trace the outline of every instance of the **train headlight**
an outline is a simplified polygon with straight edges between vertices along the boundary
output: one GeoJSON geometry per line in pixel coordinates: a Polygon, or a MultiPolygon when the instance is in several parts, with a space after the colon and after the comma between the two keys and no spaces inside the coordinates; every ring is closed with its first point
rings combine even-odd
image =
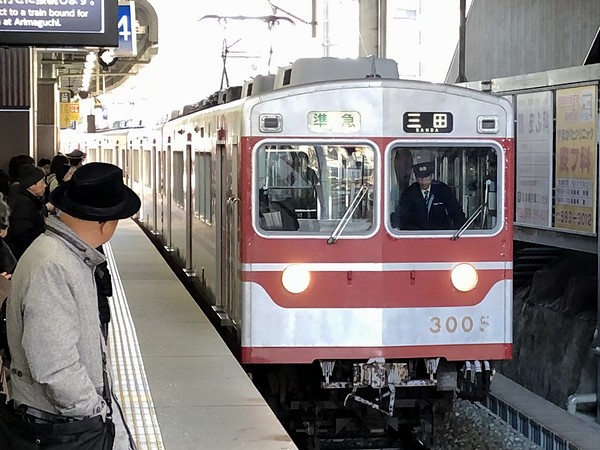
{"type": "Polygon", "coordinates": [[[478,282],[478,275],[476,270],[471,264],[462,263],[453,268],[451,274],[451,279],[453,284],[456,289],[462,292],[466,292],[470,291],[475,288],[478,282]]]}
{"type": "Polygon", "coordinates": [[[285,289],[291,293],[295,294],[304,292],[309,286],[311,277],[310,272],[307,268],[301,265],[290,265],[282,272],[282,283],[285,289]]]}

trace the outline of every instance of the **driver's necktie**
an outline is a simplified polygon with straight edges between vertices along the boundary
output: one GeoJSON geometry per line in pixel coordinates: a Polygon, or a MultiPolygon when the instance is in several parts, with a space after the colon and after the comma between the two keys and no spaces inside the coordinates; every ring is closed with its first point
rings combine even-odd
{"type": "Polygon", "coordinates": [[[426,190],[424,193],[424,200],[425,204],[427,204],[429,197],[429,190],[426,190]]]}

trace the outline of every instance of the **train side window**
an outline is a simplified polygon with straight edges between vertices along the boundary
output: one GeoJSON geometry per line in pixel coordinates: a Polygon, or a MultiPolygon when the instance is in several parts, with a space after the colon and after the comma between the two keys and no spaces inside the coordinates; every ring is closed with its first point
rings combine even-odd
{"type": "Polygon", "coordinates": [[[152,184],[151,175],[152,170],[151,172],[152,165],[151,158],[151,154],[150,150],[144,150],[143,152],[144,174],[144,185],[151,188],[151,182],[152,184]]]}
{"type": "Polygon", "coordinates": [[[343,218],[349,222],[344,229],[343,236],[357,236],[369,234],[374,228],[373,198],[375,169],[375,152],[370,146],[360,145],[269,145],[259,148],[256,157],[254,170],[256,199],[254,204],[257,220],[257,228],[265,232],[316,235],[330,235],[343,218]]]}
{"type": "Polygon", "coordinates": [[[389,218],[391,227],[394,232],[420,233],[430,231],[438,234],[442,232],[450,234],[456,231],[470,218],[476,217],[466,232],[474,234],[484,233],[497,227],[498,213],[502,196],[497,196],[495,192],[502,192],[501,180],[497,178],[500,154],[496,148],[469,146],[440,147],[434,146],[411,147],[397,146],[390,153],[390,190],[387,194],[390,214],[389,218]]]}
{"type": "Polygon", "coordinates": [[[136,149],[134,149],[133,154],[133,181],[137,183],[138,182],[140,181],[140,150],[136,149]]]}
{"type": "Polygon", "coordinates": [[[157,151],[155,150],[157,155],[158,173],[158,177],[157,190],[160,195],[165,193],[164,187],[165,181],[165,172],[166,168],[165,161],[165,152],[161,150],[157,151]]]}
{"type": "Polygon", "coordinates": [[[195,157],[195,193],[194,206],[196,215],[202,220],[209,223],[211,222],[211,190],[212,184],[211,180],[212,158],[211,153],[196,152],[195,157]]]}
{"type": "Polygon", "coordinates": [[[184,155],[182,151],[173,151],[173,199],[176,205],[184,208],[184,155]]]}

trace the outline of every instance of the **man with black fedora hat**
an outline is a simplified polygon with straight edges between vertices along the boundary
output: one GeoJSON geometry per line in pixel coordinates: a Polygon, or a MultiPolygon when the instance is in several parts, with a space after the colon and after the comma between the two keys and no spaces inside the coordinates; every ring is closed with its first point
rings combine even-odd
{"type": "Polygon", "coordinates": [[[140,198],[123,183],[123,171],[115,165],[103,163],[89,163],[78,169],[70,180],[60,185],[51,193],[50,200],[61,213],[48,218],[46,231],[23,254],[14,273],[12,291],[7,304],[8,341],[11,357],[10,389],[14,404],[14,415],[0,415],[0,448],[15,448],[38,438],[47,443],[66,435],[78,438],[71,448],[127,450],[135,447],[111,387],[105,355],[105,343],[100,330],[94,271],[106,258],[96,248],[107,242],[113,236],[119,220],[135,214],[140,207],[140,198]],[[38,424],[46,426],[42,430],[35,428],[38,424]]]}
{"type": "Polygon", "coordinates": [[[43,201],[43,197],[46,185],[45,180],[45,175],[42,169],[31,164],[24,164],[19,169],[20,180],[19,184],[9,195],[9,204],[12,211],[9,230],[6,239],[6,241],[17,260],[36,238],[44,232],[45,228],[45,218],[47,211],[43,201]]]}

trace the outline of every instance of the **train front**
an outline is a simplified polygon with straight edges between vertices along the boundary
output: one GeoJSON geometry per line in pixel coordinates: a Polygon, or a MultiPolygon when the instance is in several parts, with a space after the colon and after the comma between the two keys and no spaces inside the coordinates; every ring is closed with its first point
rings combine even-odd
{"type": "Polygon", "coordinates": [[[311,368],[320,372],[320,388],[343,389],[347,398],[392,416],[400,398],[412,398],[416,389],[438,393],[454,391],[466,368],[483,375],[474,379],[485,384],[491,361],[511,358],[512,332],[513,115],[507,100],[457,87],[406,81],[373,79],[320,84],[275,91],[248,105],[249,115],[242,138],[242,223],[243,245],[241,250],[243,291],[242,362],[249,365],[262,364],[311,368]],[[362,392],[375,387],[376,396],[362,392]]]}

